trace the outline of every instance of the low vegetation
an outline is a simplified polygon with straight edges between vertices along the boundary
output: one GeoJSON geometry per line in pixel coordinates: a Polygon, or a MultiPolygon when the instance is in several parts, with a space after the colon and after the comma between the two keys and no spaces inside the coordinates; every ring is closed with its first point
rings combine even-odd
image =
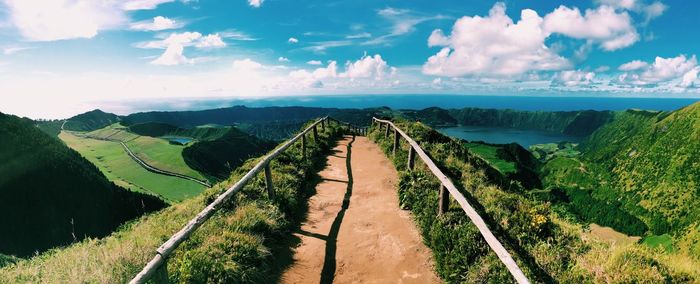
{"type": "Polygon", "coordinates": [[[77,131],[91,131],[103,128],[109,125],[111,125],[121,120],[119,116],[111,113],[107,113],[97,109],[70,118],[66,121],[62,128],[66,130],[77,131]]]}
{"type": "MultiPolygon", "coordinates": [[[[271,167],[277,195],[274,200],[269,199],[265,192],[264,175],[259,175],[175,251],[168,264],[171,281],[177,283],[272,283],[278,280],[280,269],[284,268],[291,252],[288,237],[304,214],[307,198],[312,194],[317,172],[324,164],[326,155],[341,131],[336,127],[326,127],[326,131],[319,131],[320,141],[309,140],[307,152],[310,158],[303,158],[298,144],[290,148],[272,162],[271,167]]],[[[108,237],[101,239],[89,239],[62,249],[56,249],[44,254],[0,268],[0,282],[81,283],[126,283],[155,255],[155,249],[201,210],[219,194],[238,180],[257,163],[258,158],[249,160],[233,172],[230,178],[200,195],[143,217],[126,225],[108,237]]]]}
{"type": "MultiPolygon", "coordinates": [[[[598,282],[619,283],[693,282],[700,280],[700,271],[696,265],[678,265],[688,259],[682,255],[669,255],[640,244],[617,245],[582,237],[586,229],[558,213],[549,202],[530,198],[529,190],[517,184],[507,187],[492,182],[487,176],[485,166],[462,142],[448,138],[420,123],[400,123],[399,126],[417,141],[452,180],[487,222],[489,226],[512,254],[528,276],[537,281],[572,283],[598,282]]],[[[445,215],[437,216],[437,207],[439,183],[419,161],[415,171],[406,171],[407,147],[405,141],[393,161],[400,173],[399,193],[401,206],[411,210],[426,243],[433,251],[439,275],[448,283],[497,283],[512,282],[510,275],[487,245],[475,227],[457,204],[453,202],[445,215]]],[[[391,155],[392,139],[384,139],[383,134],[373,130],[371,137],[380,144],[387,154],[391,155]]]]}

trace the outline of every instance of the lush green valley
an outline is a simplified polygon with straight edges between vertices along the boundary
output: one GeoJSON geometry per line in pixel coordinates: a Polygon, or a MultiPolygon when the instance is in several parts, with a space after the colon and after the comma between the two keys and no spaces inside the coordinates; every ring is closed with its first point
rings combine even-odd
{"type": "Polygon", "coordinates": [[[0,227],[8,229],[0,236],[0,253],[21,256],[26,256],[58,246],[67,245],[88,237],[101,237],[107,235],[123,223],[146,213],[163,208],[166,204],[153,196],[129,191],[108,181],[95,166],[57,140],[38,129],[32,121],[7,115],[0,114],[0,161],[4,161],[0,165],[0,214],[10,217],[0,219],[0,227]]]}

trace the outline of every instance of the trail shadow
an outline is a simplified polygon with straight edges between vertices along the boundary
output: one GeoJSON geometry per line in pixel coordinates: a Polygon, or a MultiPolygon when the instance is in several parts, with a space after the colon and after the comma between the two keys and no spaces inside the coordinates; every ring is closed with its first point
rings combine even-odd
{"type": "MultiPolygon", "coordinates": [[[[319,174],[322,170],[329,166],[328,156],[338,152],[334,148],[338,145],[339,139],[344,138],[341,136],[334,136],[329,138],[330,140],[323,151],[317,156],[312,158],[313,170],[307,178],[308,182],[304,185],[302,205],[296,213],[291,218],[291,231],[301,233],[301,224],[307,218],[308,210],[308,199],[316,193],[316,186],[324,181],[319,174]]],[[[271,251],[271,258],[273,259],[272,268],[270,271],[270,283],[279,283],[282,279],[282,275],[294,262],[294,248],[298,247],[301,243],[301,239],[291,232],[282,236],[279,241],[272,242],[267,244],[271,251]]],[[[325,240],[326,236],[313,234],[311,237],[322,238],[325,240]]]]}
{"type": "Polygon", "coordinates": [[[326,238],[326,246],[324,263],[321,275],[320,284],[333,283],[336,269],[336,261],[337,241],[338,233],[346,211],[349,207],[353,189],[353,177],[351,165],[351,159],[352,145],[355,140],[355,136],[352,136],[352,140],[347,145],[346,161],[347,175],[348,177],[346,193],[345,193],[341,208],[333,222],[330,230],[326,238]]]}
{"type": "Polygon", "coordinates": [[[346,183],[347,185],[348,181],[346,181],[337,179],[327,178],[323,178],[320,180],[329,182],[346,183]]]}

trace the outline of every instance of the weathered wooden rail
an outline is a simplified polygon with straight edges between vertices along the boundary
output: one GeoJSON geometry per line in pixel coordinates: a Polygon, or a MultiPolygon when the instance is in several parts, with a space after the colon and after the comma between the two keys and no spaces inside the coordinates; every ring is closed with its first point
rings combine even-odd
{"type": "Polygon", "coordinates": [[[129,283],[133,284],[145,282],[152,279],[157,283],[168,283],[167,263],[167,259],[180,244],[186,240],[228,200],[244,187],[254,176],[262,171],[264,172],[267,192],[269,197],[274,198],[275,192],[272,180],[272,173],[270,166],[271,161],[298,141],[301,141],[302,154],[306,157],[307,140],[306,135],[312,133],[315,143],[319,141],[318,130],[319,125],[323,130],[333,122],[346,126],[351,134],[356,135],[364,135],[367,131],[367,127],[359,127],[327,117],[318,120],[294,137],[286,142],[271,153],[266,156],[249,171],[237,182],[220,195],[211,203],[186,224],[181,230],[172,236],[156,250],[156,254],[147,264],[129,283]]]}
{"type": "Polygon", "coordinates": [[[432,160],[423,150],[418,143],[390,121],[373,118],[372,125],[377,124],[380,132],[384,128],[384,137],[389,138],[391,132],[393,132],[393,154],[395,155],[400,146],[400,138],[402,137],[410,144],[407,165],[409,170],[413,170],[415,165],[415,158],[417,154],[427,167],[441,183],[439,194],[438,214],[446,213],[449,203],[450,194],[456,200],[467,215],[477,228],[488,244],[518,283],[529,283],[529,281],[510,254],[490,230],[483,219],[469,203],[448,177],[442,172],[432,160]],[[391,127],[393,131],[389,131],[391,127]]]}

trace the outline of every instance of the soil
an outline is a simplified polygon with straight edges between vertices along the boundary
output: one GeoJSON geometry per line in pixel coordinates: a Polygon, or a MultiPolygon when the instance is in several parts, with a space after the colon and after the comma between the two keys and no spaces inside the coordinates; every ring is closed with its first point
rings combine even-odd
{"type": "Polygon", "coordinates": [[[440,279],[435,275],[430,250],[425,246],[409,212],[400,209],[396,189],[398,179],[396,170],[380,149],[365,137],[347,137],[342,139],[327,160],[327,166],[320,174],[323,181],[316,186],[316,193],[309,201],[309,212],[306,220],[295,235],[302,240],[294,253],[294,262],[282,275],[282,283],[441,283],[440,279]]]}

